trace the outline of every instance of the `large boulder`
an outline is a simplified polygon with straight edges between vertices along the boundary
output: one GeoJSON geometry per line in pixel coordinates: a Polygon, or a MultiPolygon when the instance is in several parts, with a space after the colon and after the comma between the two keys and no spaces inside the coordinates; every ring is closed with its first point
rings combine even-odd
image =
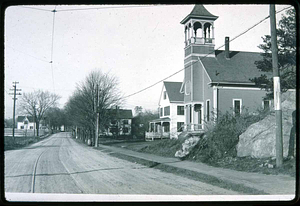
{"type": "MultiPolygon", "coordinates": [[[[249,126],[245,132],[239,136],[239,141],[236,147],[237,151],[237,156],[242,157],[246,156],[250,156],[254,158],[276,157],[276,124],[275,113],[273,110],[270,115],[258,122],[249,126]]],[[[290,134],[291,129],[293,125],[292,118],[292,113],[296,108],[296,92],[292,91],[287,91],[282,96],[282,115],[283,137],[283,156],[286,157],[288,153],[290,134]]]]}

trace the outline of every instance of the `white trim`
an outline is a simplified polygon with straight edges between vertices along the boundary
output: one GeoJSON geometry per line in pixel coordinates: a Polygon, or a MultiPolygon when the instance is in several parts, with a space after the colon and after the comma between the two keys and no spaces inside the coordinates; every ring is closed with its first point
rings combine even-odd
{"type": "Polygon", "coordinates": [[[233,104],[233,113],[235,116],[235,107],[234,102],[236,101],[240,101],[240,115],[242,112],[242,108],[243,104],[242,103],[242,99],[238,99],[234,98],[232,102],[233,102],[232,106],[233,104]]]}
{"type": "Polygon", "coordinates": [[[184,101],[170,101],[170,103],[182,103],[183,105],[184,101]]]}
{"type": "Polygon", "coordinates": [[[229,82],[211,82],[207,84],[214,84],[212,83],[219,84],[231,84],[244,85],[255,85],[255,83],[243,83],[229,82]]]}
{"type": "Polygon", "coordinates": [[[218,87],[214,86],[213,87],[213,103],[214,117],[215,121],[216,121],[218,114],[218,87]]]}
{"type": "Polygon", "coordinates": [[[163,81],[163,83],[162,90],[161,91],[158,104],[159,108],[161,104],[162,91],[163,93],[163,91],[165,86],[163,81]]]}
{"type": "Polygon", "coordinates": [[[193,85],[194,87],[193,80],[193,64],[191,64],[191,100],[192,102],[194,98],[192,97],[194,97],[193,90],[194,92],[193,85]]]}
{"type": "Polygon", "coordinates": [[[191,86],[191,82],[192,81],[188,80],[185,85],[185,90],[184,88],[185,92],[184,90],[185,94],[186,95],[190,95],[191,93],[191,87],[190,89],[190,93],[187,93],[186,88],[187,83],[189,82],[190,84],[190,88],[191,86]]]}
{"type": "Polygon", "coordinates": [[[185,83],[185,76],[184,78],[181,85],[180,90],[179,92],[184,94],[184,91],[183,91],[185,83]]]}
{"type": "MultiPolygon", "coordinates": [[[[229,87],[217,86],[213,86],[216,87],[219,89],[226,89],[241,90],[259,90],[264,91],[264,89],[255,87],[251,88],[253,87],[229,87]]],[[[210,84],[209,82],[208,84],[210,84]]]]}
{"type": "Polygon", "coordinates": [[[202,54],[192,53],[187,56],[185,57],[184,58],[185,61],[187,58],[193,57],[191,56],[202,57],[215,57],[215,54],[202,54]]]}

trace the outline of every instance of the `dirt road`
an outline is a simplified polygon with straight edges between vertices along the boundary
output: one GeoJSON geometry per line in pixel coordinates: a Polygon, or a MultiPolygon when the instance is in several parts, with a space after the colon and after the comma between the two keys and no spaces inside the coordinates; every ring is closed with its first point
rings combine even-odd
{"type": "Polygon", "coordinates": [[[134,194],[167,195],[235,195],[239,193],[227,190],[204,183],[177,176],[173,174],[163,172],[156,169],[150,168],[113,157],[106,153],[78,143],[70,137],[70,133],[65,132],[55,134],[48,138],[26,148],[5,152],[5,192],[14,193],[57,193],[80,194],[134,194]]]}

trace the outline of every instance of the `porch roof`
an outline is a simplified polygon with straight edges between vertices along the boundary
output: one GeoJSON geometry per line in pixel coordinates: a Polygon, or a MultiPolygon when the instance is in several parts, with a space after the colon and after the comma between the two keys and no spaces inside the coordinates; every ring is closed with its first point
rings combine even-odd
{"type": "Polygon", "coordinates": [[[172,120],[168,117],[164,117],[166,118],[161,118],[149,121],[152,122],[169,122],[172,120]]]}

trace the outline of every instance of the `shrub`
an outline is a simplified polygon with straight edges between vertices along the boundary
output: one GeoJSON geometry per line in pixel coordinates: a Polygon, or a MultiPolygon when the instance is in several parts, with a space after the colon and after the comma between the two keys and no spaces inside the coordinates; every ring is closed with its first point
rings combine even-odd
{"type": "Polygon", "coordinates": [[[224,114],[219,113],[217,123],[213,126],[209,126],[205,136],[199,143],[195,148],[193,152],[190,156],[198,159],[203,162],[212,161],[222,158],[226,156],[236,157],[236,146],[239,140],[239,136],[252,124],[259,121],[265,117],[269,112],[265,111],[257,111],[256,114],[247,112],[247,109],[243,109],[244,112],[241,114],[236,116],[231,112],[227,112],[224,114]]]}

